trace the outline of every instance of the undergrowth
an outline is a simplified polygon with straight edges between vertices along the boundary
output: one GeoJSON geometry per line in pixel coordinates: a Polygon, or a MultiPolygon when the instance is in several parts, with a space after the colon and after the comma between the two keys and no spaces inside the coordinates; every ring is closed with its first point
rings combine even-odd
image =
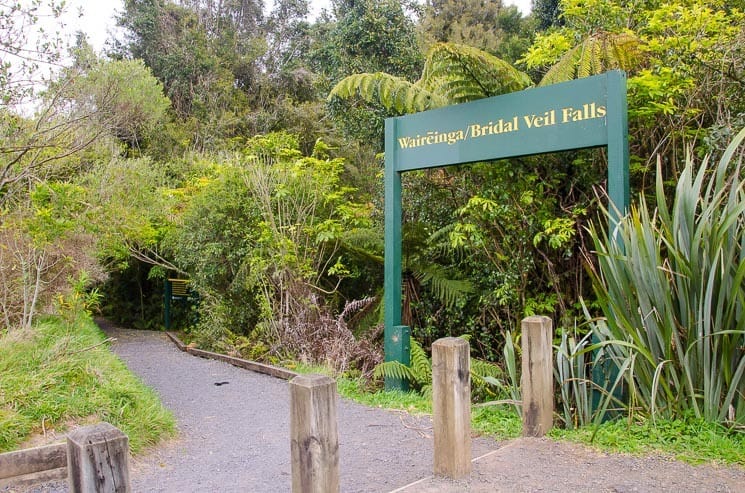
{"type": "Polygon", "coordinates": [[[55,430],[62,431],[68,424],[104,421],[111,423],[128,435],[132,452],[136,453],[175,432],[175,419],[162,405],[154,392],[137,379],[108,348],[103,334],[88,316],[81,315],[71,322],[58,318],[49,317],[41,321],[32,329],[7,333],[0,338],[0,452],[14,450],[33,434],[55,430]]]}

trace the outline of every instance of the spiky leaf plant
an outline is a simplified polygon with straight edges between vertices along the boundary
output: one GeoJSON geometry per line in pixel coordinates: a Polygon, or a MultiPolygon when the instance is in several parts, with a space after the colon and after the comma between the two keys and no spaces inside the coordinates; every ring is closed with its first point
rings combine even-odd
{"type": "Polygon", "coordinates": [[[601,228],[591,231],[598,259],[598,269],[593,271],[593,285],[603,311],[603,317],[595,321],[594,330],[601,343],[625,370],[624,376],[632,406],[652,415],[675,418],[689,412],[712,421],[745,423],[745,239],[745,186],[741,167],[743,155],[740,146],[745,138],[744,129],[734,139],[717,165],[712,167],[706,157],[697,170],[689,154],[675,190],[673,203],[668,203],[663,188],[662,173],[657,172],[657,211],[650,211],[643,197],[611,234],[601,228]]]}
{"type": "Polygon", "coordinates": [[[589,424],[592,413],[591,396],[591,388],[592,384],[588,370],[584,349],[589,345],[591,334],[587,334],[579,339],[565,330],[561,335],[561,340],[556,353],[556,363],[554,369],[555,378],[559,385],[564,422],[567,428],[575,428],[589,424]]]}

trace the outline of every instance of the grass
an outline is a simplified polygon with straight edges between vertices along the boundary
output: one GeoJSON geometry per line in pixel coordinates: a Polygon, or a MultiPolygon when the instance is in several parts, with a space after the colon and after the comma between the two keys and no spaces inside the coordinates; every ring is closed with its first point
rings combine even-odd
{"type": "Polygon", "coordinates": [[[605,451],[619,453],[627,453],[636,455],[655,454],[667,455],[686,462],[697,464],[712,462],[745,466],[745,433],[728,430],[719,424],[699,418],[690,417],[676,420],[661,420],[632,423],[622,420],[604,423],[598,427],[597,432],[593,426],[571,430],[555,429],[551,431],[550,436],[555,439],[561,439],[588,444],[605,451]]]}
{"type": "Polygon", "coordinates": [[[374,391],[370,391],[366,389],[362,380],[341,377],[337,379],[337,386],[339,395],[370,407],[389,409],[403,410],[413,414],[431,414],[432,410],[431,401],[414,392],[390,391],[380,390],[374,391]]]}
{"type": "Polygon", "coordinates": [[[116,356],[112,354],[105,343],[105,337],[89,317],[81,316],[71,325],[57,318],[47,317],[30,330],[8,333],[0,337],[0,452],[13,450],[33,434],[54,429],[62,431],[69,423],[86,423],[90,421],[107,421],[120,429],[129,436],[131,450],[134,454],[175,432],[175,421],[171,413],[164,408],[155,393],[134,376],[116,356]]]}

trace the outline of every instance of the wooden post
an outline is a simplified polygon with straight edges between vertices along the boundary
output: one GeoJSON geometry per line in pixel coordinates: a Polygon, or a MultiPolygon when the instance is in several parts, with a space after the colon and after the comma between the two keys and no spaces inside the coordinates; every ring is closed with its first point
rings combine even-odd
{"type": "Polygon", "coordinates": [[[336,404],[336,381],[329,377],[320,375],[300,375],[290,380],[292,489],[293,493],[333,493],[339,491],[339,453],[336,404]]]}
{"type": "Polygon", "coordinates": [[[448,337],[437,340],[432,346],[433,410],[434,434],[434,474],[456,479],[468,476],[471,472],[471,433],[470,370],[469,345],[467,341],[461,338],[448,337]]]}
{"type": "Polygon", "coordinates": [[[129,457],[128,436],[112,425],[106,422],[90,426],[79,428],[69,434],[67,440],[67,459],[70,490],[74,493],[132,493],[129,477],[129,457]]]}
{"type": "Polygon", "coordinates": [[[531,316],[522,320],[522,370],[521,383],[523,414],[523,436],[530,437],[542,437],[551,429],[553,420],[553,389],[552,322],[550,318],[543,316],[531,316]]]}

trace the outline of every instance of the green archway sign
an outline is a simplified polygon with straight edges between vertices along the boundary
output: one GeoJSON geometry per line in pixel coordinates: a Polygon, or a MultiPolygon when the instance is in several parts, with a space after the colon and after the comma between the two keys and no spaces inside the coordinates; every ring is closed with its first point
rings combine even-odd
{"type": "MultiPolygon", "coordinates": [[[[401,174],[407,171],[584,148],[607,146],[609,211],[626,211],[629,202],[628,139],[626,89],[626,74],[620,71],[612,71],[605,74],[540,88],[536,88],[400,117],[386,119],[385,126],[385,341],[385,360],[410,363],[409,328],[401,325],[402,280],[401,245],[402,204],[401,199],[401,174]]],[[[406,388],[406,382],[387,378],[386,389],[406,388]]]]}

